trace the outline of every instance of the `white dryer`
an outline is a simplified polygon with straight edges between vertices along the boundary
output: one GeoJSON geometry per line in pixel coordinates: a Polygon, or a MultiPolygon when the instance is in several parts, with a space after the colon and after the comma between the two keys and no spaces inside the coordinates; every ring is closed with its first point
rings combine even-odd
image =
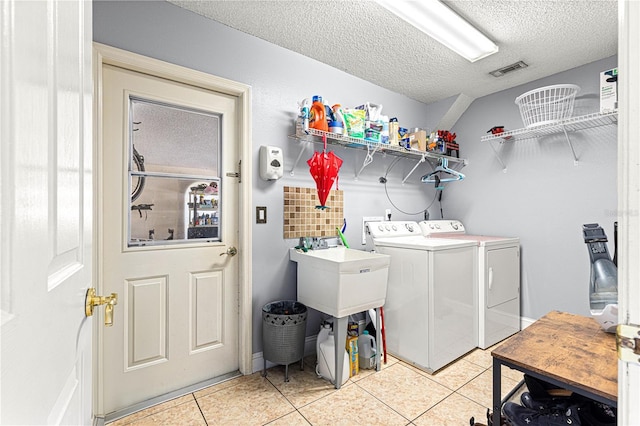
{"type": "Polygon", "coordinates": [[[384,307],[385,329],[387,348],[391,354],[428,372],[432,373],[474,349],[477,341],[476,285],[477,261],[476,242],[424,238],[417,222],[388,221],[384,222],[369,222],[368,226],[376,251],[391,256],[390,262],[386,301],[384,307]]]}
{"type": "Polygon", "coordinates": [[[462,241],[474,241],[478,248],[478,332],[478,347],[485,349],[520,331],[520,250],[519,237],[501,237],[467,234],[463,224],[456,220],[432,220],[419,222],[423,234],[433,239],[443,238],[448,240],[455,239],[462,241]]]}

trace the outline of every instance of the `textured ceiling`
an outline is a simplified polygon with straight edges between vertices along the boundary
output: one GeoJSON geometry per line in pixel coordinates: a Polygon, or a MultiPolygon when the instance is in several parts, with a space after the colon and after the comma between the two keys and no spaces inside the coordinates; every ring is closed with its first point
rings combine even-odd
{"type": "Polygon", "coordinates": [[[323,1],[285,0],[171,1],[174,4],[275,44],[317,60],[373,83],[422,102],[430,103],[461,94],[473,99],[617,54],[617,0],[542,1],[512,0],[454,0],[443,2],[478,28],[499,46],[499,52],[474,63],[469,62],[401,20],[373,1],[343,0],[323,1]],[[497,78],[488,73],[521,60],[530,67],[497,78]]]}

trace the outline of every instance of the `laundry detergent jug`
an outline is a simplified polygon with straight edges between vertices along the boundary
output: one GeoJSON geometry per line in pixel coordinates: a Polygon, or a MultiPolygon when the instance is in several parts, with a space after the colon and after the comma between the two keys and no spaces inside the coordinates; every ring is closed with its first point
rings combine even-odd
{"type": "Polygon", "coordinates": [[[317,95],[313,97],[313,101],[310,110],[309,127],[319,130],[328,131],[328,122],[326,114],[326,110],[321,97],[317,95]]]}
{"type": "MultiPolygon", "coordinates": [[[[318,335],[317,342],[317,359],[316,374],[321,377],[335,384],[335,351],[334,336],[330,324],[325,324],[318,335]]],[[[342,381],[341,385],[345,383],[349,377],[349,360],[347,350],[343,349],[344,356],[343,359],[343,368],[342,381]]]]}

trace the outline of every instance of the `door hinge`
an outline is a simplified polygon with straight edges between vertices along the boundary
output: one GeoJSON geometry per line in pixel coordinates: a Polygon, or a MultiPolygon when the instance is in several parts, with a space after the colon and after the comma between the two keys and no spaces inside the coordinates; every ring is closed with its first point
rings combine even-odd
{"type": "Polygon", "coordinates": [[[623,324],[618,324],[616,331],[616,346],[619,360],[640,365],[640,326],[631,324],[627,325],[623,324]]]}
{"type": "MultiPolygon", "coordinates": [[[[227,177],[240,178],[239,182],[241,182],[241,176],[240,172],[227,172],[226,175],[227,177]]],[[[241,170],[241,161],[239,161],[238,170],[241,170]]]]}

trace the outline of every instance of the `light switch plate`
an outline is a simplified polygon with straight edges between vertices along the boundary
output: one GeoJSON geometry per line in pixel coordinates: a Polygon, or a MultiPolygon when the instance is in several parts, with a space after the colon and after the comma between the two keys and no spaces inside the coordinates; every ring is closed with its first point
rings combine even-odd
{"type": "Polygon", "coordinates": [[[265,206],[256,206],[256,223],[259,224],[267,223],[267,207],[265,206]]]}

